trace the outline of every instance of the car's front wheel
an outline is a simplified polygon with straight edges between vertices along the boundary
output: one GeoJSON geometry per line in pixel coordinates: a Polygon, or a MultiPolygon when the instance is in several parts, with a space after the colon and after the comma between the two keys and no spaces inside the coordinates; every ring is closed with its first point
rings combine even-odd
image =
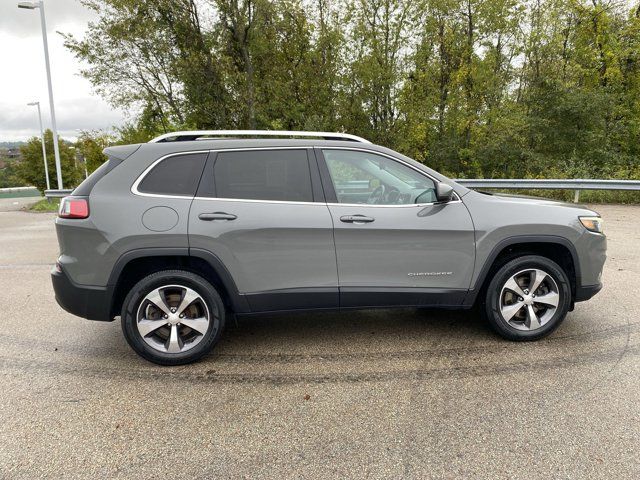
{"type": "Polygon", "coordinates": [[[151,362],[163,365],[179,365],[194,362],[209,352],[219,339],[225,324],[225,311],[222,299],[213,286],[200,276],[190,272],[178,270],[156,272],[139,281],[131,290],[124,301],[121,316],[122,329],[129,345],[140,355],[151,362]]]}
{"type": "Polygon", "coordinates": [[[571,301],[571,289],[567,275],[559,265],[544,256],[527,255],[510,260],[498,270],[489,284],[486,294],[485,310],[489,323],[496,332],[507,339],[520,341],[535,340],[543,337],[554,331],[564,319],[570,307],[571,301]]]}

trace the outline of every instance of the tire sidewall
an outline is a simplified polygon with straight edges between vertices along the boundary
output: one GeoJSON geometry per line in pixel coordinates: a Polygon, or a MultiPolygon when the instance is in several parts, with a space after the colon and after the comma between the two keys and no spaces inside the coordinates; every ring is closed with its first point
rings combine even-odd
{"type": "Polygon", "coordinates": [[[501,335],[511,340],[534,340],[546,336],[555,330],[564,319],[571,305],[571,289],[567,275],[555,262],[544,257],[532,255],[515,258],[503,265],[494,276],[487,290],[485,312],[490,325],[501,335]],[[500,310],[500,296],[504,285],[509,278],[522,270],[530,269],[536,268],[544,271],[551,276],[558,286],[560,297],[560,301],[552,318],[542,327],[533,331],[518,330],[507,323],[502,317],[500,310]]]}
{"type": "Polygon", "coordinates": [[[221,336],[225,323],[225,311],[224,304],[220,296],[212,285],[200,276],[187,271],[174,270],[154,273],[140,280],[131,290],[124,300],[121,315],[121,324],[124,335],[130,346],[142,357],[154,363],[162,365],[179,365],[194,362],[209,352],[221,336]],[[166,353],[155,350],[143,340],[137,328],[137,314],[140,304],[148,293],[154,289],[166,285],[178,285],[188,287],[194,290],[202,297],[209,311],[210,317],[209,327],[204,337],[197,345],[183,353],[166,353]]]}

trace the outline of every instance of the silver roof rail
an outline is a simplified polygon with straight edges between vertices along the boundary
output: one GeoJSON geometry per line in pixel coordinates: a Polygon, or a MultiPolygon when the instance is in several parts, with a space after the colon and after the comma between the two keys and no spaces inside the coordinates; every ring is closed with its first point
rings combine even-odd
{"type": "Polygon", "coordinates": [[[363,143],[372,143],[367,140],[357,136],[344,133],[334,132],[318,132],[296,131],[258,130],[197,130],[193,131],[183,131],[173,132],[161,135],[149,141],[149,143],[157,143],[173,141],[182,141],[205,140],[209,137],[216,136],[221,137],[228,136],[232,137],[247,136],[253,137],[268,136],[295,137],[312,137],[321,138],[327,140],[345,140],[363,143]]]}

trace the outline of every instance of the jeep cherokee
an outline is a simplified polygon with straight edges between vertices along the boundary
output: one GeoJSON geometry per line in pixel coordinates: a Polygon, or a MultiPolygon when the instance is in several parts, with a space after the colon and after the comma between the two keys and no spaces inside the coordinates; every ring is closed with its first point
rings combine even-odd
{"type": "Polygon", "coordinates": [[[165,366],[189,363],[208,353],[220,338],[228,316],[283,311],[385,307],[431,307],[465,309],[477,306],[497,333],[510,340],[536,340],[550,333],[560,324],[576,302],[587,300],[600,291],[606,244],[599,215],[583,207],[543,199],[483,193],[470,190],[418,162],[353,135],[316,132],[243,131],[195,131],[166,134],[146,144],[110,147],[105,150],[108,160],[61,202],[56,227],[61,254],[51,274],[57,302],[68,312],[91,320],[112,321],[119,315],[126,340],[143,358],[165,366]]]}

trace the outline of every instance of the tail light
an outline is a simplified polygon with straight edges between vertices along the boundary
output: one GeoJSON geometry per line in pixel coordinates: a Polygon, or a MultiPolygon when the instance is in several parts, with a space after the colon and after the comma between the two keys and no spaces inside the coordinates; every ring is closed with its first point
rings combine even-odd
{"type": "Polygon", "coordinates": [[[88,199],[77,197],[66,197],[61,200],[58,216],[62,218],[84,219],[89,217],[89,206],[88,199]]]}

